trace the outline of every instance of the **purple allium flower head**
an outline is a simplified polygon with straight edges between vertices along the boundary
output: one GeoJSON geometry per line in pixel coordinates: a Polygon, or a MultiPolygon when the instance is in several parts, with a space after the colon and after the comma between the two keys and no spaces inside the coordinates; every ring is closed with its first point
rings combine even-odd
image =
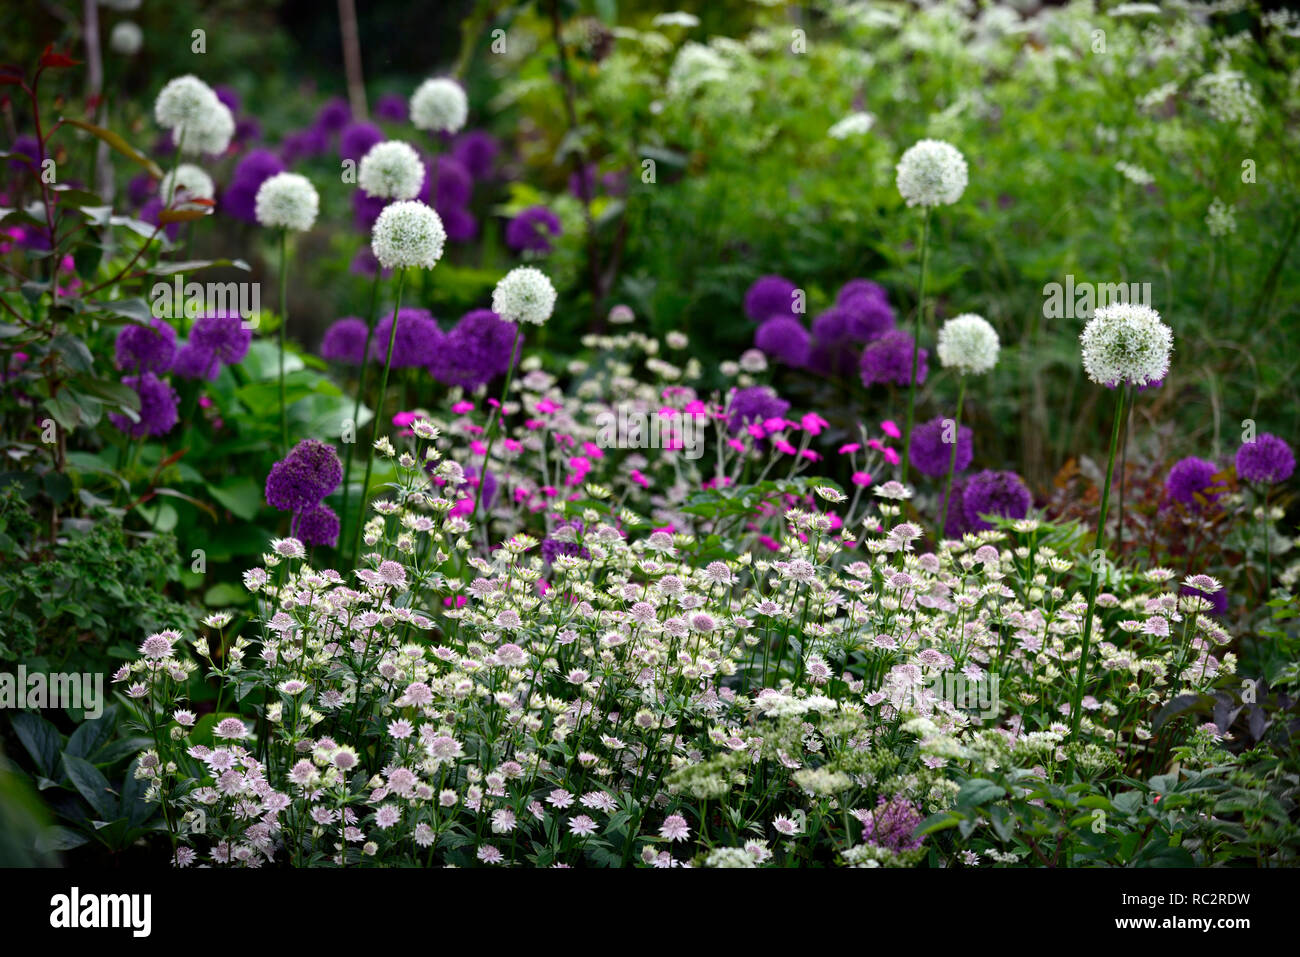
{"type": "Polygon", "coordinates": [[[748,423],[774,418],[783,417],[790,407],[790,403],[780,398],[769,386],[754,386],[737,390],[733,396],[729,407],[730,417],[728,426],[731,432],[737,433],[748,423]]]}
{"type": "Polygon", "coordinates": [[[406,121],[408,114],[408,107],[406,98],[399,94],[389,93],[380,96],[376,102],[374,114],[380,120],[399,123],[406,121]]]}
{"type": "Polygon", "coordinates": [[[172,367],[177,351],[175,330],[163,319],[153,318],[147,326],[133,323],[123,326],[115,340],[115,358],[118,369],[127,372],[166,372],[172,367]]]}
{"type": "Polygon", "coordinates": [[[248,352],[252,334],[239,315],[219,314],[197,318],[190,334],[189,344],[209,352],[223,364],[232,365],[240,363],[248,352]]]}
{"type": "Polygon", "coordinates": [[[319,546],[336,547],[340,530],[340,518],[329,506],[321,503],[302,509],[297,515],[293,527],[297,537],[307,546],[319,546]]]}
{"type": "Polygon", "coordinates": [[[884,289],[878,284],[870,280],[860,278],[848,281],[840,288],[836,301],[837,305],[844,305],[849,299],[865,294],[879,299],[884,302],[888,303],[888,296],[884,289]]]}
{"type": "Polygon", "coordinates": [[[420,195],[421,199],[437,208],[463,207],[467,205],[472,193],[473,181],[465,167],[456,159],[445,154],[437,157],[432,173],[434,180],[431,187],[429,165],[426,161],[426,179],[420,195]],[[428,201],[430,194],[434,197],[433,202],[428,201]]]}
{"type": "Polygon", "coordinates": [[[361,365],[363,360],[367,335],[366,323],[359,317],[346,317],[337,320],[327,329],[321,344],[320,353],[322,358],[350,365],[361,365]]]}
{"type": "Polygon", "coordinates": [[[846,377],[853,374],[859,363],[858,351],[850,334],[849,312],[837,307],[833,307],[818,314],[812,321],[812,341],[807,362],[808,368],[819,375],[846,377]]]}
{"type": "Polygon", "coordinates": [[[39,144],[35,136],[28,134],[21,134],[14,139],[8,151],[12,153],[20,154],[28,159],[14,157],[9,160],[9,167],[16,171],[28,170],[34,173],[37,169],[39,154],[39,144]]]}
{"type": "MultiPolygon", "coordinates": [[[[160,216],[163,210],[163,203],[160,196],[153,196],[141,209],[139,215],[141,220],[152,225],[158,225],[160,216]]],[[[180,223],[170,223],[164,227],[163,231],[169,239],[174,241],[179,236],[180,228],[180,223]]]]}
{"type": "Polygon", "coordinates": [[[222,196],[222,202],[218,208],[225,213],[244,222],[256,223],[255,204],[256,195],[263,181],[285,170],[284,163],[271,151],[264,149],[253,149],[242,157],[234,169],[230,183],[222,196]]]}
{"type": "Polygon", "coordinates": [[[509,221],[505,233],[505,238],[508,246],[517,251],[529,250],[542,253],[549,253],[552,248],[550,238],[561,234],[561,223],[557,216],[544,206],[536,205],[523,210],[509,221]]]}
{"type": "MultiPolygon", "coordinates": [[[[910,333],[896,328],[885,333],[867,345],[863,350],[860,362],[860,371],[863,384],[867,386],[890,383],[901,386],[908,386],[911,376],[914,341],[910,333]]],[[[928,374],[928,350],[920,348],[917,359],[917,384],[923,384],[928,374]]]]}
{"type": "MultiPolygon", "coordinates": [[[[350,263],[349,270],[351,274],[368,277],[373,277],[380,267],[369,242],[360,247],[350,263]]],[[[386,277],[391,274],[391,269],[384,269],[382,274],[386,277]]]]}
{"type": "Polygon", "coordinates": [[[367,122],[358,121],[351,123],[343,129],[340,135],[340,155],[342,159],[348,159],[359,162],[362,157],[375,145],[384,140],[384,133],[376,126],[367,122]]]}
{"type": "Polygon", "coordinates": [[[754,345],[765,354],[791,366],[803,367],[809,359],[810,339],[808,332],[799,321],[791,317],[775,316],[761,323],[755,332],[754,345]]]}
{"type": "Polygon", "coordinates": [[[442,219],[448,240],[454,242],[469,242],[474,240],[478,233],[478,221],[466,208],[454,207],[437,207],[436,210],[442,219]]]}
{"type": "Polygon", "coordinates": [[[598,168],[596,164],[588,163],[579,170],[575,170],[568,179],[568,190],[571,195],[588,202],[595,198],[598,173],[598,168]]]}
{"type": "Polygon", "coordinates": [[[1199,596],[1214,605],[1207,613],[1222,617],[1228,611],[1228,592],[1226,588],[1220,589],[1212,594],[1188,585],[1183,585],[1180,589],[1180,594],[1199,596]]]}
{"type": "Polygon", "coordinates": [[[1165,485],[1165,496],[1167,500],[1178,502],[1191,509],[1200,510],[1203,505],[1213,503],[1221,493],[1212,490],[1217,484],[1214,477],[1219,470],[1212,461],[1196,457],[1187,457],[1176,463],[1170,470],[1165,485]]]}
{"type": "Polygon", "coordinates": [[[495,137],[485,131],[477,130],[462,132],[455,140],[452,147],[452,155],[457,159],[473,178],[477,180],[489,178],[493,174],[500,147],[495,137]]]}
{"type": "Polygon", "coordinates": [[[1253,442],[1243,443],[1236,456],[1236,468],[1239,476],[1247,482],[1266,484],[1274,484],[1285,481],[1294,473],[1295,459],[1293,451],[1285,441],[1271,433],[1260,433],[1253,442]]]}
{"type": "Polygon", "coordinates": [[[974,531],[990,530],[993,526],[980,516],[995,515],[1012,519],[1024,518],[1032,505],[1032,495],[1022,480],[1016,473],[1009,471],[984,470],[967,477],[963,485],[962,496],[963,508],[968,529],[974,531]]]}
{"type": "Polygon", "coordinates": [[[837,308],[846,315],[846,328],[849,338],[859,342],[868,342],[876,340],[895,327],[895,314],[888,301],[881,296],[865,291],[858,291],[846,297],[842,295],[837,308]]]}
{"type": "Polygon", "coordinates": [[[259,141],[262,137],[262,125],[255,117],[245,116],[236,119],[235,129],[232,138],[234,143],[242,145],[259,141]]]}
{"type": "MultiPolygon", "coordinates": [[[[415,307],[403,307],[398,314],[391,363],[391,368],[409,368],[427,366],[444,346],[445,336],[429,311],[415,307]]],[[[388,352],[389,341],[393,333],[393,317],[390,313],[376,323],[371,344],[371,359],[379,363],[385,362],[388,352]]]]}
{"type": "Polygon", "coordinates": [[[228,108],[232,114],[239,112],[241,104],[241,100],[236,90],[227,84],[220,84],[212,88],[218,100],[228,108]]]}
{"type": "Polygon", "coordinates": [[[321,131],[330,135],[337,133],[343,129],[351,119],[351,110],[347,101],[341,98],[335,97],[327,101],[318,112],[313,125],[321,131]]]}
{"type": "Polygon", "coordinates": [[[300,160],[319,156],[329,149],[329,137],[326,131],[314,126],[288,134],[284,139],[280,148],[280,154],[286,165],[292,165],[300,160]]]}
{"type": "Polygon", "coordinates": [[[373,229],[375,223],[383,209],[391,201],[382,197],[372,197],[368,195],[361,189],[355,189],[352,194],[352,200],[354,215],[354,226],[358,231],[369,234],[373,229]]]}
{"type": "Polygon", "coordinates": [[[126,193],[129,205],[136,208],[143,206],[154,192],[155,186],[154,180],[146,172],[132,178],[128,183],[126,193]]]}
{"type": "Polygon", "coordinates": [[[167,434],[178,421],[178,396],[169,384],[161,380],[152,372],[146,372],[141,375],[124,377],[121,383],[135,390],[140,399],[139,422],[133,422],[124,414],[110,413],[109,418],[113,425],[131,438],[158,437],[167,434]]]}
{"type": "Polygon", "coordinates": [[[173,376],[185,379],[214,381],[220,372],[221,364],[219,359],[210,351],[190,342],[181,347],[178,351],[171,370],[173,376]]]}
{"type": "Polygon", "coordinates": [[[916,829],[924,818],[918,809],[901,794],[887,800],[882,794],[878,799],[876,808],[858,816],[863,825],[863,842],[896,852],[915,849],[921,846],[923,838],[913,836],[916,829]]]}
{"type": "Polygon", "coordinates": [[[447,335],[442,348],[436,351],[428,367],[429,373],[442,384],[473,390],[505,372],[509,366],[517,332],[516,326],[501,319],[492,310],[480,309],[467,313],[447,335]]]}
{"type": "MultiPolygon", "coordinates": [[[[492,470],[487,470],[484,474],[480,499],[480,511],[485,512],[489,509],[494,501],[498,486],[497,480],[492,470]]],[[[474,466],[466,466],[464,470],[466,476],[470,481],[470,487],[476,487],[479,473],[478,468],[474,466]]],[[[475,497],[470,494],[470,498],[475,497]]]]}
{"type": "Polygon", "coordinates": [[[342,463],[333,447],[317,440],[308,439],[298,443],[285,458],[273,464],[266,481],[265,492],[267,503],[282,511],[298,511],[314,507],[338,487],[342,479],[342,463]]]}
{"type": "MultiPolygon", "coordinates": [[[[545,565],[552,565],[557,557],[566,556],[590,558],[590,553],[577,542],[559,540],[547,537],[541,542],[541,556],[545,565]]],[[[582,520],[574,519],[567,522],[560,522],[556,528],[568,526],[576,530],[580,534],[584,531],[584,526],[582,520]]]]}
{"type": "Polygon", "coordinates": [[[748,317],[755,322],[761,322],[777,315],[798,317],[795,308],[795,295],[797,287],[789,280],[777,275],[765,275],[756,279],[746,292],[744,299],[744,309],[748,317]]]}
{"type": "MultiPolygon", "coordinates": [[[[951,418],[937,417],[927,422],[917,425],[911,433],[909,460],[920,473],[933,477],[947,476],[953,449],[952,443],[944,440],[950,431],[951,418]]],[[[973,456],[973,432],[968,426],[961,426],[957,434],[955,472],[964,471],[971,463],[973,456]]]]}

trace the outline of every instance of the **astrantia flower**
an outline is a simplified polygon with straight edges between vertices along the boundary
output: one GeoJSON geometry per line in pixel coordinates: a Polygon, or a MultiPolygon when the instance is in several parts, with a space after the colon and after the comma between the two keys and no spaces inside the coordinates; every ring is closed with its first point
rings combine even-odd
{"type": "Polygon", "coordinates": [[[357,185],[370,197],[410,200],[418,195],[424,183],[425,171],[424,165],[414,148],[404,142],[394,140],[379,143],[371,148],[362,158],[357,170],[357,185]]]}
{"type": "Polygon", "coordinates": [[[320,352],[322,358],[352,365],[359,365],[363,363],[367,333],[366,323],[358,317],[346,317],[338,320],[328,327],[321,343],[320,352]]]}
{"type": "Polygon", "coordinates": [[[961,197],[968,183],[968,167],[963,155],[952,145],[943,141],[925,139],[916,143],[903,154],[896,167],[897,188],[909,207],[917,205],[931,207],[956,203],[961,197]]]}
{"type": "Polygon", "coordinates": [[[800,367],[807,363],[810,346],[809,333],[799,321],[791,317],[773,316],[762,323],[755,332],[754,346],[766,354],[791,366],[800,367]]]}
{"type": "Polygon", "coordinates": [[[168,172],[163,178],[160,184],[160,195],[171,208],[184,209],[208,209],[202,205],[187,204],[186,200],[205,199],[212,199],[215,194],[215,185],[210,176],[199,167],[192,164],[182,163],[172,172],[168,172]]]}
{"type": "Polygon", "coordinates": [[[760,323],[774,316],[798,316],[795,308],[797,289],[794,283],[783,277],[774,275],[760,276],[748,289],[744,298],[744,308],[747,316],[752,320],[760,323]]]}
{"type": "Polygon", "coordinates": [[[690,829],[684,817],[678,813],[666,817],[660,828],[660,833],[663,838],[671,842],[684,841],[689,837],[690,829]]]}
{"type": "Polygon", "coordinates": [[[1165,483],[1165,495],[1168,500],[1178,502],[1189,508],[1197,510],[1218,498],[1219,493],[1210,491],[1217,484],[1214,477],[1219,470],[1215,463],[1205,459],[1194,457],[1187,457],[1176,463],[1171,469],[1165,483]]]}
{"type": "Polygon", "coordinates": [[[986,470],[970,476],[964,481],[962,491],[962,505],[967,521],[967,527],[974,531],[987,530],[993,527],[983,516],[994,515],[1014,519],[1024,518],[1032,505],[1032,496],[1022,480],[1015,472],[986,470]]]}
{"type": "Polygon", "coordinates": [[[425,81],[417,88],[410,101],[410,118],[415,128],[436,132],[457,133],[465,124],[468,113],[467,99],[464,90],[455,81],[444,78],[433,78],[425,81]]]}
{"type": "Polygon", "coordinates": [[[993,368],[997,360],[999,349],[999,339],[992,326],[983,318],[974,314],[962,314],[946,321],[939,331],[936,351],[942,365],[947,368],[953,368],[961,374],[981,374],[993,368]]]}
{"type": "Polygon", "coordinates": [[[303,543],[309,546],[319,546],[336,547],[340,529],[340,517],[327,505],[321,503],[302,511],[297,519],[296,526],[297,535],[303,543]]]}
{"type": "Polygon", "coordinates": [[[123,326],[115,340],[115,355],[117,368],[126,372],[165,372],[171,368],[177,351],[175,330],[164,320],[155,317],[147,326],[133,323],[123,326]]]}
{"type": "Polygon", "coordinates": [[[314,224],[319,210],[319,196],[316,190],[306,178],[298,174],[283,172],[270,177],[261,184],[256,195],[255,212],[259,224],[268,228],[282,228],[301,232],[310,230],[314,224]]]}
{"type": "Polygon", "coordinates": [[[342,479],[342,465],[334,448],[319,441],[308,439],[298,443],[284,459],[274,464],[267,477],[265,491],[267,503],[278,509],[295,511],[315,506],[338,487],[342,479]]]}
{"type": "Polygon", "coordinates": [[[505,238],[508,246],[517,251],[528,250],[547,254],[552,250],[551,238],[561,234],[561,223],[557,216],[544,206],[538,205],[524,209],[507,224],[505,238]]]}
{"type": "MultiPolygon", "coordinates": [[[[901,329],[894,329],[885,333],[863,349],[860,361],[860,372],[863,385],[870,386],[876,384],[893,384],[906,387],[911,379],[914,341],[910,333],[901,329]]],[[[917,385],[925,383],[928,372],[928,350],[921,348],[917,354],[917,385]]]]}
{"type": "MultiPolygon", "coordinates": [[[[909,452],[910,463],[921,473],[933,477],[948,475],[953,448],[952,442],[944,440],[949,438],[953,420],[942,417],[937,417],[916,427],[912,430],[909,452]]],[[[956,456],[954,467],[956,473],[965,470],[971,463],[973,456],[973,432],[968,426],[961,426],[956,437],[956,456]]]]}
{"type": "Polygon", "coordinates": [[[1162,323],[1158,312],[1144,305],[1121,303],[1098,308],[1086,325],[1081,336],[1083,364],[1087,374],[1096,384],[1107,385],[1125,383],[1139,386],[1164,378],[1168,371],[1173,339],[1171,328],[1162,323]]]}
{"type": "Polygon", "coordinates": [[[385,207],[375,222],[372,232],[372,250],[381,266],[387,269],[413,267],[432,269],[442,257],[446,234],[441,218],[432,208],[418,201],[398,201],[385,207]]]}
{"type": "Polygon", "coordinates": [[[509,322],[525,322],[542,325],[549,319],[553,311],[557,296],[556,291],[546,275],[534,267],[522,266],[512,270],[497,283],[492,298],[492,310],[503,320],[509,322]]]}
{"type": "Polygon", "coordinates": [[[1251,442],[1243,443],[1236,456],[1236,468],[1238,474],[1244,481],[1263,484],[1273,484],[1285,481],[1294,473],[1295,459],[1293,451],[1285,441],[1270,433],[1261,433],[1251,442]]]}
{"type": "Polygon", "coordinates": [[[133,422],[125,414],[110,413],[110,421],[120,430],[132,438],[165,436],[178,422],[178,396],[169,384],[159,379],[150,371],[138,376],[128,376],[122,379],[123,384],[135,390],[140,400],[139,421],[133,422]]]}

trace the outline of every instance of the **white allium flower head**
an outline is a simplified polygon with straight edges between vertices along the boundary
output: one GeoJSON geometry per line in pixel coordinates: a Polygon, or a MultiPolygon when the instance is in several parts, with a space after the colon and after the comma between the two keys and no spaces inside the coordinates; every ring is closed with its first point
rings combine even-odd
{"type": "Polygon", "coordinates": [[[975,314],[962,314],[946,321],[938,333],[937,351],[941,364],[946,368],[952,368],[963,374],[981,374],[993,368],[997,361],[1000,345],[996,331],[984,318],[975,314]]]}
{"type": "Polygon", "coordinates": [[[175,170],[167,173],[160,182],[160,194],[167,203],[181,209],[194,209],[202,207],[186,204],[185,200],[200,199],[212,199],[216,193],[213,179],[201,168],[193,164],[183,163],[177,166],[175,170]],[[179,203],[173,204],[173,199],[180,199],[179,203]]]}
{"type": "Polygon", "coordinates": [[[1158,312],[1145,305],[1121,303],[1097,308],[1081,334],[1083,366],[1088,376],[1098,384],[1112,386],[1121,384],[1144,385],[1164,378],[1169,369],[1173,340],[1172,330],[1162,322],[1158,312]]]}
{"type": "Polygon", "coordinates": [[[417,196],[424,182],[425,168],[417,152],[408,143],[393,140],[376,144],[361,159],[357,172],[357,184],[370,197],[409,200],[417,196]]]}
{"type": "Polygon", "coordinates": [[[875,119],[873,115],[867,112],[857,111],[850,114],[833,125],[828,132],[828,136],[833,139],[842,140],[855,136],[861,136],[867,134],[874,125],[875,119]]]}
{"type": "Polygon", "coordinates": [[[143,46],[143,33],[140,27],[132,21],[122,21],[114,25],[109,38],[110,49],[115,53],[125,56],[134,56],[143,46]]]}
{"type": "Polygon", "coordinates": [[[410,115],[412,123],[418,128],[435,132],[457,133],[465,124],[468,114],[467,98],[461,86],[453,80],[445,78],[432,78],[424,81],[413,94],[410,101],[410,115]]]}
{"type": "Polygon", "coordinates": [[[524,266],[515,268],[499,281],[493,293],[492,308],[503,320],[510,322],[525,322],[542,325],[551,317],[558,294],[547,276],[535,267],[524,266]]]}
{"type": "Polygon", "coordinates": [[[954,204],[960,199],[968,183],[968,166],[961,152],[947,142],[927,139],[918,142],[904,152],[896,167],[897,188],[909,207],[918,205],[926,207],[954,204]]]}
{"type": "Polygon", "coordinates": [[[214,108],[205,121],[191,129],[187,129],[184,139],[183,149],[184,153],[219,156],[225,153],[228,149],[235,130],[235,120],[229,108],[218,100],[214,108]]]}
{"type": "Polygon", "coordinates": [[[442,256],[447,234],[440,217],[432,208],[419,201],[408,200],[391,203],[384,208],[375,223],[372,233],[372,250],[379,263],[386,269],[412,267],[433,268],[442,256]]]}
{"type": "Polygon", "coordinates": [[[255,197],[255,213],[258,223],[267,228],[283,228],[301,232],[311,229],[315,222],[319,209],[319,197],[315,188],[305,177],[294,173],[283,172],[270,177],[262,183],[255,197]]]}
{"type": "Polygon", "coordinates": [[[178,140],[183,132],[187,135],[209,124],[220,103],[214,91],[203,81],[192,75],[185,75],[170,80],[157,95],[154,108],[155,118],[161,127],[172,131],[178,140]]]}

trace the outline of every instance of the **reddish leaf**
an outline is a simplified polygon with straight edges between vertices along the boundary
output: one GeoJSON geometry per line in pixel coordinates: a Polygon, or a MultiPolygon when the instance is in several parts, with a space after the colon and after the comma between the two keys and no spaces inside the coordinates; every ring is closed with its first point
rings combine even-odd
{"type": "Polygon", "coordinates": [[[53,50],[53,44],[49,44],[46,48],[42,55],[40,62],[42,67],[61,68],[73,67],[81,64],[82,61],[78,61],[65,54],[53,50]]]}
{"type": "Polygon", "coordinates": [[[0,85],[20,85],[22,82],[22,77],[8,74],[0,74],[0,85]]]}

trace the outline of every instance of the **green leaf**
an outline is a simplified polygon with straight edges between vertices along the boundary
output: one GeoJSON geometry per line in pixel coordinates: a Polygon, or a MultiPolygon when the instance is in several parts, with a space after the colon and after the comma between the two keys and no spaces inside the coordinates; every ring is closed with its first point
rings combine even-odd
{"type": "Polygon", "coordinates": [[[36,713],[24,711],[14,716],[12,723],[16,734],[42,774],[49,779],[56,776],[59,756],[62,744],[62,736],[54,725],[36,713]]]}
{"type": "Polygon", "coordinates": [[[193,272],[208,268],[219,267],[235,268],[245,271],[251,271],[249,264],[241,259],[232,260],[224,258],[208,260],[194,260],[179,262],[162,263],[145,271],[149,274],[157,276],[170,276],[181,273],[193,272]]]}
{"type": "Polygon", "coordinates": [[[104,775],[92,764],[84,759],[65,752],[63,756],[63,763],[68,775],[76,789],[102,819],[111,820],[117,815],[117,799],[104,775]]]}
{"type": "Polygon", "coordinates": [[[142,166],[156,179],[161,180],[164,174],[162,170],[150,159],[131,146],[119,135],[112,131],[78,119],[73,118],[61,117],[62,122],[82,129],[106,143],[112,148],[142,166]]]}
{"type": "Polygon", "coordinates": [[[89,759],[111,738],[115,729],[117,716],[115,707],[110,707],[98,718],[82,722],[68,739],[65,754],[77,757],[89,759]]]}
{"type": "Polygon", "coordinates": [[[251,477],[245,476],[219,486],[208,484],[206,489],[217,501],[235,515],[246,521],[252,521],[264,506],[262,486],[251,477]]]}
{"type": "Polygon", "coordinates": [[[1001,797],[1006,793],[1004,788],[996,783],[985,779],[970,779],[961,788],[957,798],[957,808],[970,808],[979,806],[1001,797]]]}

